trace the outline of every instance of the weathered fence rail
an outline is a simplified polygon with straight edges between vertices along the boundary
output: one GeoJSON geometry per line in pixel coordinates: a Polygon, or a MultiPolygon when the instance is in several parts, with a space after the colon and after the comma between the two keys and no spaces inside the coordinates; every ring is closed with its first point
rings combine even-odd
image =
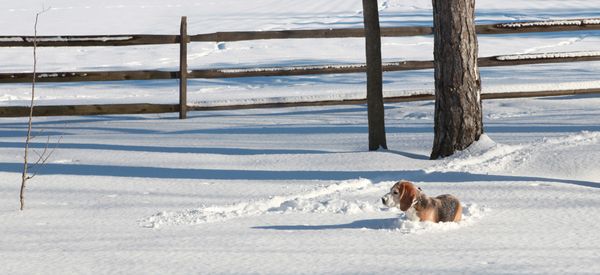
{"type": "MultiPolygon", "coordinates": [[[[33,114],[35,116],[61,116],[84,115],[95,115],[118,114],[139,114],[179,112],[179,104],[98,104],[96,105],[70,105],[48,106],[35,106],[33,114]]],[[[27,106],[12,106],[8,107],[0,107],[0,117],[28,117],[30,108],[27,106]]]]}
{"type": "MultiPolygon", "coordinates": [[[[336,74],[361,73],[366,71],[366,64],[337,64],[335,65],[293,66],[280,67],[246,68],[213,69],[193,70],[188,72],[187,78],[204,78],[208,79],[219,78],[233,78],[267,76],[292,76],[322,74],[336,74]]],[[[146,80],[180,79],[180,71],[157,71],[147,70],[145,71],[122,71],[100,72],[93,71],[83,72],[40,72],[36,74],[36,82],[82,82],[105,81],[146,80]]],[[[573,62],[600,61],[600,52],[571,52],[569,53],[551,53],[543,55],[528,54],[522,55],[508,55],[478,58],[479,67],[491,67],[573,62]]],[[[387,72],[429,69],[433,69],[433,61],[403,61],[399,62],[389,62],[383,63],[383,71],[387,72]]],[[[33,77],[33,73],[0,73],[0,83],[29,83],[33,77]]]]}
{"type": "MultiPolygon", "coordinates": [[[[129,114],[179,112],[182,119],[188,110],[226,110],[231,109],[350,104],[365,104],[365,99],[310,102],[278,103],[200,107],[187,105],[186,86],[187,78],[230,78],[268,76],[289,76],[323,74],[361,73],[366,71],[366,64],[347,64],[252,68],[239,68],[187,70],[187,42],[221,42],[266,39],[344,38],[365,36],[364,29],[329,29],[251,32],[222,32],[194,35],[187,35],[185,18],[182,18],[181,31],[180,35],[146,35],[66,36],[37,36],[37,47],[131,46],[133,45],[180,44],[180,71],[145,70],[137,71],[44,72],[36,73],[36,82],[71,82],[180,79],[180,104],[117,104],[95,105],[36,106],[34,116],[113,114],[129,114]]],[[[477,25],[478,34],[503,34],[600,30],[600,19],[572,19],[556,21],[538,21],[477,25]]],[[[496,56],[479,58],[479,66],[484,67],[592,61],[600,61],[600,51],[496,56]]],[[[589,90],[549,91],[517,93],[483,94],[482,99],[600,93],[600,89],[587,89],[589,90]]],[[[383,63],[383,72],[429,69],[433,69],[433,61],[402,61],[383,63]]],[[[432,27],[395,27],[393,28],[381,28],[381,36],[390,37],[429,35],[433,33],[432,27]]],[[[0,36],[0,47],[32,47],[35,38],[30,36],[0,36]]],[[[33,73],[0,73],[0,83],[30,83],[33,77],[33,73]]],[[[0,107],[0,117],[26,116],[28,107],[0,107]]],[[[433,95],[415,95],[413,96],[386,98],[385,102],[398,102],[433,99],[433,95]]]]}
{"type": "MultiPolygon", "coordinates": [[[[105,105],[71,105],[49,106],[36,106],[34,109],[34,116],[60,116],[83,115],[133,114],[164,113],[179,112],[179,104],[107,104],[105,105]]],[[[348,105],[367,104],[367,99],[347,99],[343,100],[331,100],[296,102],[283,102],[235,105],[209,106],[187,106],[188,111],[211,111],[274,108],[315,106],[348,105]]],[[[596,94],[600,93],[600,88],[593,89],[560,90],[550,91],[520,92],[486,93],[481,95],[482,100],[537,97],[552,96],[561,96],[591,94],[596,94]]],[[[434,100],[434,94],[416,94],[415,95],[388,97],[383,98],[385,103],[395,103],[434,100]]],[[[0,107],[0,117],[24,117],[29,115],[29,107],[21,106],[12,106],[10,107],[0,107]]]]}
{"type": "MultiPolygon", "coordinates": [[[[293,30],[273,31],[218,32],[206,34],[190,35],[189,42],[229,42],[251,40],[282,39],[307,39],[330,38],[364,38],[364,30],[359,28],[342,28],[336,29],[293,30]]],[[[179,44],[179,35],[156,35],[136,34],[132,35],[52,36],[37,36],[38,47],[75,47],[98,46],[124,46],[160,44],[179,44]]],[[[572,19],[556,21],[533,21],[513,23],[484,24],[476,27],[478,34],[504,34],[527,33],[600,30],[600,19],[593,18],[589,19],[572,19]]],[[[402,37],[426,35],[433,34],[432,27],[414,26],[394,27],[381,28],[381,37],[402,37]]],[[[33,47],[34,36],[0,36],[0,47],[33,47]]]]}

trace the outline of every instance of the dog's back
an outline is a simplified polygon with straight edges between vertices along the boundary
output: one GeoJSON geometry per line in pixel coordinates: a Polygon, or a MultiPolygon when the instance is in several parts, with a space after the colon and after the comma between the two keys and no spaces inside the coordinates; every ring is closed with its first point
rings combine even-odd
{"type": "Polygon", "coordinates": [[[438,214],[437,212],[439,221],[444,222],[457,222],[461,220],[462,216],[462,207],[460,204],[459,200],[455,197],[446,193],[445,195],[441,195],[436,197],[437,204],[438,214]]]}

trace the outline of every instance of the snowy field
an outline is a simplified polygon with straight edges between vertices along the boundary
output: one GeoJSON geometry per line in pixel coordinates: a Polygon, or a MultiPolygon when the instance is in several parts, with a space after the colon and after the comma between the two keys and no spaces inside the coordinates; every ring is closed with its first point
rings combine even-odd
{"type": "MultiPolygon", "coordinates": [[[[41,152],[49,135],[51,144],[61,139],[55,154],[28,186],[25,212],[18,211],[18,197],[26,120],[22,118],[1,118],[0,128],[0,274],[466,274],[545,274],[600,273],[600,167],[600,95],[484,101],[485,136],[477,144],[453,157],[435,161],[428,160],[433,138],[433,102],[387,104],[386,121],[389,151],[368,152],[366,107],[361,105],[189,113],[188,120],[176,120],[177,114],[61,117],[34,118],[34,129],[41,132],[32,146],[41,152]],[[399,179],[413,180],[428,196],[450,193],[460,198],[465,208],[461,223],[436,224],[407,222],[400,211],[384,208],[379,199],[399,179]]],[[[44,6],[53,8],[41,16],[39,35],[82,34],[177,33],[180,16],[188,15],[190,33],[225,31],[361,27],[360,0],[223,0],[219,1],[153,0],[46,0],[6,1],[0,8],[0,35],[31,35],[34,14],[44,6]]],[[[190,46],[190,66],[199,68],[351,63],[363,62],[363,42],[359,39],[331,39],[327,40],[249,41],[228,44],[195,43],[190,46]]],[[[190,80],[190,99],[194,104],[205,105],[364,96],[365,77],[360,74],[272,78],[190,80]]],[[[118,48],[44,48],[39,51],[41,71],[176,69],[178,63],[177,46],[141,46],[118,48]]],[[[40,84],[38,104],[139,103],[176,103],[178,83],[170,81],[40,84]]],[[[600,87],[600,62],[481,69],[484,91],[495,92],[600,87]]],[[[559,18],[600,17],[600,1],[504,1],[478,0],[478,23],[559,18]]],[[[481,56],[505,54],[600,50],[600,31],[480,37],[481,56]]],[[[431,1],[380,1],[383,26],[431,25],[431,1]]],[[[384,60],[431,60],[432,37],[384,38],[384,60]]],[[[385,91],[388,96],[433,91],[431,70],[385,74],[385,91]]],[[[0,72],[31,71],[31,48],[0,48],[0,72]]],[[[0,106],[25,106],[29,93],[28,85],[0,85],[0,106]]]]}

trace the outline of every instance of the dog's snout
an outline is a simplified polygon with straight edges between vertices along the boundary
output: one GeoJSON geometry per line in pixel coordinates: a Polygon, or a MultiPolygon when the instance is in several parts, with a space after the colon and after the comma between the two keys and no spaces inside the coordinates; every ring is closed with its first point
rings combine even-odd
{"type": "Polygon", "coordinates": [[[382,204],[386,205],[387,204],[387,200],[386,197],[383,197],[381,198],[382,204]]]}

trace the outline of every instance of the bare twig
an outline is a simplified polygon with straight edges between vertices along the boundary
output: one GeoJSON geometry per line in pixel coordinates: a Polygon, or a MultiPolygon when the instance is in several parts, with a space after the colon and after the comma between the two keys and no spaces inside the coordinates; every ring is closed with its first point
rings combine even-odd
{"type": "MultiPolygon", "coordinates": [[[[39,16],[50,9],[49,9],[44,9],[40,12],[36,13],[34,28],[33,53],[33,68],[31,92],[30,111],[29,113],[27,134],[24,151],[24,160],[20,193],[20,210],[24,210],[24,193],[26,186],[27,181],[33,177],[28,175],[28,155],[30,142],[32,138],[31,132],[32,128],[32,120],[34,107],[35,93],[35,87],[37,67],[37,28],[39,16]]],[[[44,154],[42,152],[42,157],[44,154]]]]}
{"type": "Polygon", "coordinates": [[[42,153],[36,152],[38,151],[33,151],[38,157],[37,161],[33,165],[29,166],[29,169],[31,176],[27,177],[30,179],[36,176],[38,171],[36,170],[40,167],[46,164],[49,159],[53,154],[58,147],[63,137],[64,136],[60,136],[56,142],[55,146],[48,152],[50,142],[50,138],[48,135],[48,139],[45,145],[44,149],[42,153]]]}
{"type": "Polygon", "coordinates": [[[31,136],[30,140],[33,140],[40,136],[42,136],[45,131],[45,129],[41,129],[39,132],[39,133],[36,134],[31,136]]]}

